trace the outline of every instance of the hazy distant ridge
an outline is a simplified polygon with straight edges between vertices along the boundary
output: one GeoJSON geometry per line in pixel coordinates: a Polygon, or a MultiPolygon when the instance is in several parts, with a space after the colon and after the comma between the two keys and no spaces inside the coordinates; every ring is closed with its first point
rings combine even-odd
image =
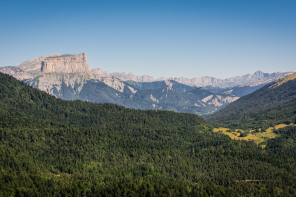
{"type": "Polygon", "coordinates": [[[211,87],[228,88],[236,86],[240,86],[248,84],[253,85],[258,85],[268,83],[276,80],[286,76],[292,72],[285,72],[281,73],[281,72],[274,73],[268,74],[270,73],[264,73],[261,71],[256,71],[255,73],[223,79],[207,76],[191,78],[181,77],[171,77],[167,78],[163,77],[157,79],[151,76],[147,75],[138,76],[132,73],[127,74],[123,72],[113,72],[109,73],[99,68],[96,68],[91,70],[96,75],[104,77],[108,77],[112,76],[120,79],[123,81],[129,81],[129,80],[137,82],[148,82],[168,80],[173,80],[178,82],[184,84],[191,86],[204,87],[210,86],[211,87]]]}

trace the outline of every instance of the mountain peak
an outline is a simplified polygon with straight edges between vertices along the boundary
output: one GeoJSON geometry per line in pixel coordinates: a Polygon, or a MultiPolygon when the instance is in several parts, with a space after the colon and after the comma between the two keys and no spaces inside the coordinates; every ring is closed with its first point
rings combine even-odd
{"type": "Polygon", "coordinates": [[[265,74],[261,71],[259,70],[255,72],[254,75],[260,75],[265,74]]]}
{"type": "Polygon", "coordinates": [[[263,79],[264,77],[268,77],[268,73],[266,76],[266,73],[261,72],[263,71],[256,71],[253,75],[254,78],[259,79],[263,79]]]}
{"type": "Polygon", "coordinates": [[[58,56],[54,56],[48,57],[43,60],[41,64],[41,73],[50,73],[54,72],[61,73],[79,73],[83,72],[84,73],[90,72],[90,67],[87,60],[86,53],[82,53],[82,54],[73,55],[69,54],[60,55],[58,56]]]}

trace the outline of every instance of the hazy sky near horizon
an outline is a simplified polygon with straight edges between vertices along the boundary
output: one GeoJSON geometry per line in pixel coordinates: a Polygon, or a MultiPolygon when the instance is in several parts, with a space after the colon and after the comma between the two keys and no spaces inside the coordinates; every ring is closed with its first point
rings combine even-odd
{"type": "Polygon", "coordinates": [[[86,52],[92,69],[98,67],[109,72],[130,72],[140,75],[146,74],[156,77],[186,77],[211,76],[223,78],[250,73],[260,70],[267,72],[273,72],[296,71],[296,0],[159,0],[100,0],[96,1],[60,0],[10,0],[8,1],[0,1],[0,66],[18,65],[23,61],[40,56],[54,53],[71,54],[86,52]]]}

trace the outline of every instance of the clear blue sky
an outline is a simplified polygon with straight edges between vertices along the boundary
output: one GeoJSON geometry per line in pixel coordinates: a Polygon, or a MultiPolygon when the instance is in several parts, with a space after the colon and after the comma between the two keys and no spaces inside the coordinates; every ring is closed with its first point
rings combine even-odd
{"type": "Polygon", "coordinates": [[[132,72],[136,74],[146,74],[154,76],[179,77],[211,76],[223,78],[236,75],[250,73],[260,70],[265,72],[288,71],[296,71],[296,0],[198,0],[194,1],[186,0],[105,0],[99,1],[27,0],[0,0],[0,66],[17,65],[24,61],[38,56],[55,53],[70,54],[86,52],[92,68],[98,67],[110,72],[132,72]]]}

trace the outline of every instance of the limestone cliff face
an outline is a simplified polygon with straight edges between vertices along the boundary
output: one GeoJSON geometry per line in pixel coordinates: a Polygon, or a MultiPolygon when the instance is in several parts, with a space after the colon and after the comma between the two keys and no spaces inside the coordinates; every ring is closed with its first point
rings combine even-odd
{"type": "Polygon", "coordinates": [[[29,60],[26,61],[20,64],[21,65],[17,66],[25,72],[33,74],[35,76],[39,74],[40,74],[40,70],[42,61],[47,58],[55,56],[59,56],[61,54],[56,53],[54,54],[42,56],[29,60]]]}
{"type": "Polygon", "coordinates": [[[58,56],[61,54],[51,54],[53,55],[48,55],[42,56],[29,60],[26,61],[22,63],[18,66],[14,66],[0,67],[0,72],[8,74],[20,80],[31,79],[39,75],[41,71],[41,64],[43,60],[49,57],[54,56],[58,56]]]}
{"type": "Polygon", "coordinates": [[[42,74],[47,73],[90,73],[90,67],[88,63],[87,58],[85,53],[81,53],[83,54],[73,55],[65,55],[50,57],[46,58],[42,61],[41,68],[41,72],[42,74]]]}

